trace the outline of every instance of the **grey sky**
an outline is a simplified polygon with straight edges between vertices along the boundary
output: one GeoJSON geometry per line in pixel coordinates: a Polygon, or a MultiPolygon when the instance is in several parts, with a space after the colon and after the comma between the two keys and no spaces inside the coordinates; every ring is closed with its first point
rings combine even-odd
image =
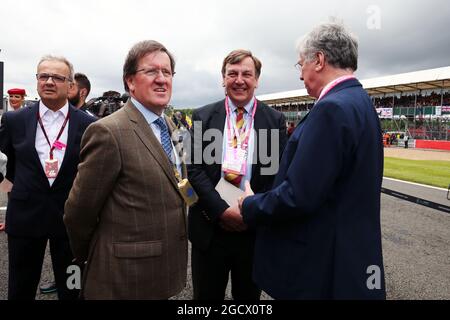
{"type": "Polygon", "coordinates": [[[35,76],[37,63],[44,54],[64,55],[73,63],[76,71],[86,73],[90,79],[93,87],[89,98],[100,96],[104,91],[113,90],[124,92],[121,78],[123,62],[130,47],[139,40],[152,39],[160,41],[175,55],[177,63],[171,104],[177,107],[197,107],[222,98],[223,94],[220,71],[222,60],[231,50],[239,48],[249,49],[262,60],[263,66],[257,95],[304,88],[303,83],[299,79],[297,70],[293,66],[298,60],[295,49],[297,39],[317,24],[327,20],[331,15],[341,19],[359,38],[360,58],[357,76],[362,79],[450,65],[450,7],[447,0],[413,1],[409,0],[381,1],[348,1],[250,0],[210,1],[206,0],[173,1],[169,0],[162,2],[139,0],[80,0],[71,2],[59,0],[2,0],[0,6],[0,60],[5,62],[5,91],[13,86],[26,88],[29,97],[37,97],[35,76]]]}

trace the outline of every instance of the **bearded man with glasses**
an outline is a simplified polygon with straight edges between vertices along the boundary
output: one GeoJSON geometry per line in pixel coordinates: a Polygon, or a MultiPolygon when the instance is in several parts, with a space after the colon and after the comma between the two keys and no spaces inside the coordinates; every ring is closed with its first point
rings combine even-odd
{"type": "Polygon", "coordinates": [[[83,112],[76,109],[68,103],[68,90],[72,84],[73,74],[73,65],[63,57],[45,56],[40,61],[37,67],[37,90],[41,100],[28,107],[4,114],[1,120],[0,133],[0,150],[8,156],[8,168],[7,177],[13,184],[6,213],[6,231],[8,238],[9,272],[8,299],[34,300],[41,273],[46,246],[49,241],[55,279],[59,300],[77,299],[79,293],[77,289],[71,290],[67,287],[67,267],[72,264],[73,258],[63,221],[64,206],[77,171],[81,138],[88,125],[95,120],[83,112]]]}

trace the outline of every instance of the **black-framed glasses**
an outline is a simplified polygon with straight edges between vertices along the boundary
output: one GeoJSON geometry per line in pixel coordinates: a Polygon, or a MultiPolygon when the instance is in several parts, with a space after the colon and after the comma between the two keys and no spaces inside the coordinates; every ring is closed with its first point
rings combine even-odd
{"type": "Polygon", "coordinates": [[[142,72],[147,76],[152,78],[156,78],[161,72],[163,76],[165,77],[163,78],[172,78],[175,74],[175,72],[173,72],[167,69],[163,68],[164,69],[150,68],[144,68],[137,70],[136,73],[141,72],[142,72]]]}
{"type": "Polygon", "coordinates": [[[67,79],[69,82],[72,81],[70,77],[66,77],[61,75],[56,74],[42,73],[37,73],[36,76],[37,80],[41,82],[47,82],[50,78],[56,83],[64,83],[67,79]]]}

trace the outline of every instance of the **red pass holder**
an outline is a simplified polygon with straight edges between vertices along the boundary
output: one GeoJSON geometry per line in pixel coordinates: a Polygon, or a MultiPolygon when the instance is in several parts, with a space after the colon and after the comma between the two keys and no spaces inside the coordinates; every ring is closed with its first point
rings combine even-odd
{"type": "Polygon", "coordinates": [[[230,173],[241,175],[245,175],[246,173],[247,151],[239,147],[235,148],[229,145],[226,149],[226,153],[224,158],[224,162],[222,166],[224,171],[230,173]]]}
{"type": "Polygon", "coordinates": [[[46,159],[45,162],[45,173],[48,179],[49,178],[56,178],[58,174],[58,159],[46,159]]]}

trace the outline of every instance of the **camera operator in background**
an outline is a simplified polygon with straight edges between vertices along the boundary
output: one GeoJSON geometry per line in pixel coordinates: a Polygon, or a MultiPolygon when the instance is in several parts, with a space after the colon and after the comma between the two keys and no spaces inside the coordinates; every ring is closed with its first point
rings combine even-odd
{"type": "Polygon", "coordinates": [[[74,77],[73,86],[69,90],[69,94],[68,99],[71,104],[75,107],[85,112],[91,116],[96,117],[93,113],[87,109],[86,99],[90,92],[91,88],[91,84],[89,80],[85,74],[81,73],[75,73],[74,77]]]}
{"type": "Polygon", "coordinates": [[[107,116],[111,114],[120,109],[129,98],[129,94],[123,94],[122,97],[118,91],[110,91],[104,92],[102,96],[98,98],[91,99],[87,104],[86,108],[98,118],[102,118],[107,116]]]}

